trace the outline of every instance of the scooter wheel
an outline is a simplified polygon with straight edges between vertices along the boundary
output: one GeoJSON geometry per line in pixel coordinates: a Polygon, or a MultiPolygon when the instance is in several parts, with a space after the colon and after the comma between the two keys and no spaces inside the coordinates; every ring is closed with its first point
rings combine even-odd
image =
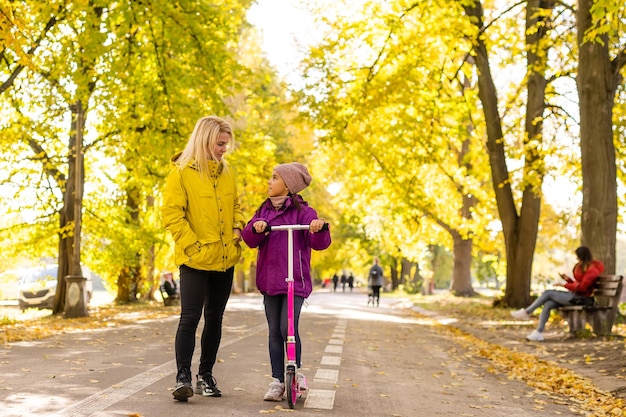
{"type": "Polygon", "coordinates": [[[291,409],[293,409],[297,401],[297,398],[299,393],[299,389],[295,370],[288,370],[286,376],[286,390],[289,407],[291,409]]]}

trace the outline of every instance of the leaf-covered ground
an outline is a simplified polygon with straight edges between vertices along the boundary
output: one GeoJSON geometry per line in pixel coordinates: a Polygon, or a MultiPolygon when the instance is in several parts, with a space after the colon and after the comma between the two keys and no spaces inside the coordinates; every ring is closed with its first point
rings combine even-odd
{"type": "Polygon", "coordinates": [[[469,351],[472,356],[488,361],[490,372],[506,374],[509,378],[522,380],[536,389],[537,393],[567,398],[571,411],[577,415],[600,416],[626,416],[626,367],[625,346],[626,326],[621,322],[623,318],[619,317],[612,336],[607,338],[595,337],[589,329],[577,337],[569,335],[567,324],[554,312],[545,330],[546,341],[542,342],[530,342],[524,338],[537,324],[536,318],[528,322],[513,321],[508,309],[492,308],[492,298],[461,298],[441,295],[414,298],[413,303],[418,306],[416,314],[426,314],[441,321],[440,331],[454,335],[456,341],[469,351]]]}
{"type": "Polygon", "coordinates": [[[132,305],[106,305],[89,309],[89,317],[66,319],[61,316],[57,317],[51,315],[49,310],[41,310],[29,309],[22,313],[16,314],[16,307],[0,309],[0,343],[35,340],[47,337],[54,334],[75,332],[106,327],[112,327],[135,323],[139,320],[148,320],[168,317],[178,312],[178,307],[163,307],[162,303],[140,303],[132,305]]]}

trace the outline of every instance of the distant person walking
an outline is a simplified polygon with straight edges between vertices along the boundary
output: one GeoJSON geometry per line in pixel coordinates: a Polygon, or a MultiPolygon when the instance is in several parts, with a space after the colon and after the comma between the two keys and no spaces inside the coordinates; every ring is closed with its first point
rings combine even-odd
{"type": "Polygon", "coordinates": [[[354,284],[354,277],[352,273],[350,273],[348,277],[348,284],[350,292],[354,291],[353,290],[354,284]]]}
{"type": "MultiPolygon", "coordinates": [[[[368,276],[368,286],[372,288],[371,297],[372,305],[379,306],[380,290],[383,284],[383,272],[382,268],[379,264],[380,261],[378,257],[374,257],[374,265],[370,269],[368,276]]],[[[368,295],[368,306],[369,304],[369,293],[368,295]]]]}
{"type": "Polygon", "coordinates": [[[336,292],[339,280],[339,278],[337,274],[335,273],[332,278],[333,284],[333,291],[336,292]]]}
{"type": "Polygon", "coordinates": [[[347,277],[344,271],[341,276],[342,292],[345,292],[346,287],[347,283],[347,277]]]}
{"type": "Polygon", "coordinates": [[[176,386],[172,393],[175,400],[185,402],[195,393],[210,397],[220,397],[221,393],[213,376],[213,369],[221,339],[223,314],[230,294],[233,280],[234,265],[238,263],[241,253],[240,241],[244,220],[240,207],[234,174],[223,159],[228,149],[232,149],[234,137],[231,128],[227,122],[215,116],[202,117],[197,123],[184,150],[172,158],[172,168],[167,177],[162,212],[164,226],[171,234],[175,243],[175,264],[179,265],[181,312],[175,340],[175,352],[177,369],[176,386]],[[199,369],[195,390],[192,386],[191,364],[196,341],[196,329],[204,313],[199,369]]]}

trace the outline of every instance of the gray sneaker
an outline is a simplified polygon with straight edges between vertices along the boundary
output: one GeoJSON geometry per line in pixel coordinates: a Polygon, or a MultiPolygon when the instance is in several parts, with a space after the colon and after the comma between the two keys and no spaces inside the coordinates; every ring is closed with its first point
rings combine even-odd
{"type": "Polygon", "coordinates": [[[534,331],[525,338],[530,341],[540,341],[538,342],[544,341],[544,337],[542,332],[540,332],[537,330],[532,330],[534,331]]]}
{"type": "Polygon", "coordinates": [[[512,317],[518,320],[530,320],[530,317],[524,308],[517,310],[510,313],[512,317]]]}
{"type": "Polygon", "coordinates": [[[200,375],[197,375],[197,381],[195,391],[197,394],[201,394],[206,397],[221,397],[221,392],[217,386],[215,378],[209,374],[204,376],[200,375]]]}
{"type": "Polygon", "coordinates": [[[172,394],[175,400],[182,402],[187,402],[189,397],[193,396],[192,382],[191,373],[189,368],[181,368],[177,373],[175,390],[174,388],[172,394]]]}

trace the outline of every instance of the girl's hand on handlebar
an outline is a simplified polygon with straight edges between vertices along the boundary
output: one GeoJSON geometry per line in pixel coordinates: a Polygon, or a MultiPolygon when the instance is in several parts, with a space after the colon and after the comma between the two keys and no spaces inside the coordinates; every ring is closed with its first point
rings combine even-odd
{"type": "Polygon", "coordinates": [[[253,227],[256,233],[264,233],[267,227],[267,223],[265,221],[261,221],[261,220],[255,222],[252,227],[253,227]]]}
{"type": "Polygon", "coordinates": [[[326,223],[324,220],[320,219],[315,219],[313,220],[312,220],[309,226],[309,231],[312,233],[320,232],[326,223]]]}

